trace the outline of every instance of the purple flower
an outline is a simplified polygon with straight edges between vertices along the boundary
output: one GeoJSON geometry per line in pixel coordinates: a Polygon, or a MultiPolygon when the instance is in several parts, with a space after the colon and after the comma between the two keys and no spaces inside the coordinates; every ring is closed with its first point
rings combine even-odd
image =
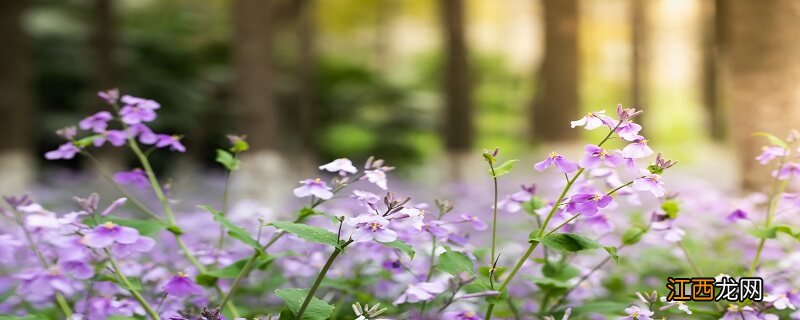
{"type": "Polygon", "coordinates": [[[788,162],[783,165],[780,169],[773,172],[773,176],[776,176],[780,180],[785,180],[791,177],[796,176],[800,176],[800,164],[793,162],[788,162]]]}
{"type": "Polygon", "coordinates": [[[179,273],[173,277],[163,286],[163,290],[169,295],[180,297],[184,297],[194,295],[201,295],[205,292],[201,287],[196,284],[189,278],[187,274],[183,273],[179,273]]]}
{"type": "Polygon", "coordinates": [[[535,164],[534,167],[537,171],[542,172],[544,171],[552,165],[556,166],[558,170],[564,173],[569,173],[577,170],[578,166],[577,164],[554,152],[551,152],[548,157],[544,160],[535,164]]]}
{"type": "Polygon", "coordinates": [[[356,242],[365,242],[370,241],[374,238],[377,242],[391,242],[397,239],[397,235],[395,231],[388,229],[390,221],[383,217],[375,214],[366,213],[350,220],[350,224],[356,228],[352,235],[352,239],[356,242]]]}
{"type": "Polygon", "coordinates": [[[443,221],[434,220],[428,222],[424,227],[424,229],[438,239],[445,240],[445,242],[452,232],[448,229],[443,221]]]}
{"type": "Polygon", "coordinates": [[[416,284],[409,284],[408,288],[404,291],[405,292],[392,303],[396,305],[404,303],[414,303],[424,301],[429,301],[435,298],[439,294],[445,291],[447,288],[446,284],[439,282],[421,282],[416,284]]]}
{"type": "Polygon", "coordinates": [[[602,126],[606,125],[610,127],[614,124],[614,120],[605,114],[605,110],[594,112],[589,113],[581,119],[575,121],[571,121],[571,127],[574,128],[578,126],[583,126],[587,130],[593,130],[602,126]]]}
{"type": "Polygon", "coordinates": [[[81,150],[71,142],[67,142],[67,143],[60,145],[58,149],[45,153],[45,158],[49,160],[53,160],[62,159],[66,160],[74,158],[74,156],[81,150]]]}
{"type": "Polygon", "coordinates": [[[89,264],[83,261],[59,261],[59,265],[64,272],[72,275],[75,279],[84,280],[89,279],[94,276],[94,268],[89,264]]]}
{"type": "Polygon", "coordinates": [[[157,116],[155,110],[159,109],[160,105],[156,101],[126,95],[122,97],[121,101],[124,105],[120,111],[120,115],[123,122],[130,125],[138,124],[144,122],[149,122],[155,120],[157,116]]]}
{"type": "Polygon", "coordinates": [[[647,191],[651,192],[654,196],[658,197],[662,197],[664,195],[665,189],[663,188],[660,175],[656,174],[651,174],[638,178],[636,178],[633,182],[631,186],[634,190],[641,191],[647,191]]]}
{"type": "Polygon", "coordinates": [[[488,225],[482,221],[476,216],[469,215],[465,214],[462,214],[461,217],[463,222],[469,222],[473,225],[472,226],[474,229],[479,231],[484,230],[488,228],[488,225]]]}
{"type": "Polygon", "coordinates": [[[603,214],[599,214],[584,220],[585,223],[595,232],[599,234],[604,234],[613,230],[614,226],[612,222],[603,214]]]}
{"type": "Polygon", "coordinates": [[[101,211],[101,216],[107,216],[123,205],[127,202],[127,198],[122,197],[118,199],[113,202],[102,212],[101,211]]]}
{"type": "Polygon", "coordinates": [[[308,179],[300,181],[302,186],[294,189],[293,192],[295,196],[300,198],[304,197],[313,196],[325,200],[329,199],[333,196],[332,189],[323,181],[318,178],[316,179],[308,179]]]}
{"type": "Polygon", "coordinates": [[[352,163],[350,159],[344,158],[339,158],[327,164],[318,167],[321,170],[325,170],[331,172],[338,172],[340,176],[344,176],[348,173],[352,174],[357,173],[357,169],[352,163]]]}
{"type": "Polygon", "coordinates": [[[131,137],[137,137],[142,144],[149,145],[155,144],[158,140],[158,135],[153,132],[150,128],[143,124],[137,124],[129,127],[128,132],[131,137]]]}
{"type": "Polygon", "coordinates": [[[118,183],[124,185],[133,185],[137,187],[143,188],[149,186],[149,181],[144,171],[140,168],[136,168],[130,171],[125,171],[116,173],[113,178],[118,183]]]}
{"type": "Polygon", "coordinates": [[[50,299],[57,292],[61,293],[66,296],[71,296],[77,290],[77,284],[64,276],[60,268],[53,267],[48,270],[41,270],[43,269],[29,271],[17,274],[16,277],[22,280],[16,290],[17,295],[24,297],[29,300],[34,301],[44,301],[50,299]]]}
{"type": "Polygon", "coordinates": [[[730,223],[733,223],[740,220],[744,220],[748,219],[748,214],[744,211],[740,209],[737,209],[732,212],[726,216],[726,220],[730,223]]]}
{"type": "Polygon", "coordinates": [[[104,132],[97,138],[95,138],[93,142],[94,146],[99,147],[105,144],[107,140],[111,145],[119,147],[124,145],[126,141],[127,137],[126,133],[124,131],[116,130],[109,130],[104,132]]]}
{"type": "Polygon", "coordinates": [[[602,163],[604,163],[611,167],[615,167],[624,163],[625,159],[620,155],[618,151],[608,151],[596,145],[590,144],[585,145],[585,155],[579,162],[580,166],[584,168],[591,169],[595,168],[602,163]]]}
{"type": "Polygon", "coordinates": [[[620,319],[623,320],[652,320],[651,316],[655,313],[646,309],[642,309],[635,305],[625,309],[627,316],[620,319]]]}
{"type": "Polygon", "coordinates": [[[386,174],[383,170],[377,169],[379,170],[365,170],[364,173],[365,174],[364,178],[368,180],[369,182],[374,184],[384,190],[387,190],[387,178],[386,174]]]}
{"type": "Polygon", "coordinates": [[[74,126],[68,126],[70,127],[65,127],[56,131],[56,134],[64,138],[64,139],[71,140],[77,135],[77,128],[74,126]]]}
{"type": "Polygon", "coordinates": [[[622,155],[627,158],[637,159],[649,156],[649,155],[653,154],[653,150],[647,145],[648,142],[649,141],[643,138],[634,140],[634,142],[626,146],[622,151],[622,155]]]}
{"type": "Polygon", "coordinates": [[[176,135],[158,134],[157,139],[155,143],[156,147],[160,148],[169,147],[173,151],[181,152],[185,152],[186,150],[185,146],[180,142],[181,137],[176,135]]]}
{"type": "Polygon", "coordinates": [[[111,105],[115,104],[119,98],[119,90],[115,88],[105,91],[99,91],[97,95],[107,103],[111,105]]]}
{"type": "Polygon", "coordinates": [[[109,221],[97,226],[90,231],[86,233],[82,239],[82,242],[89,247],[96,248],[105,248],[115,243],[126,244],[131,244],[136,242],[139,237],[139,232],[135,229],[118,225],[109,221]]]}
{"type": "Polygon", "coordinates": [[[393,220],[408,219],[410,220],[413,227],[417,230],[421,230],[425,223],[423,222],[425,214],[424,210],[416,208],[403,208],[391,217],[393,220]]]}
{"type": "Polygon", "coordinates": [[[358,190],[354,190],[353,193],[354,195],[351,197],[355,198],[359,205],[365,208],[372,208],[372,206],[380,201],[380,197],[377,195],[369,192],[358,190]]]}
{"type": "Polygon", "coordinates": [[[769,163],[772,160],[779,157],[788,156],[789,150],[776,146],[763,146],[762,149],[762,153],[755,158],[761,165],[769,163]]]}
{"type": "Polygon", "coordinates": [[[521,190],[505,197],[498,202],[498,209],[504,210],[511,213],[519,211],[522,207],[522,204],[526,202],[531,200],[536,190],[535,185],[528,186],[522,185],[521,190]]]}
{"type": "Polygon", "coordinates": [[[598,193],[590,194],[584,193],[582,194],[578,194],[571,196],[566,208],[566,212],[577,214],[579,213],[585,216],[590,217],[596,214],[600,208],[604,208],[612,202],[612,198],[606,194],[598,193]]]}
{"type": "Polygon", "coordinates": [[[442,315],[444,320],[481,320],[482,318],[476,312],[472,311],[449,311],[451,312],[446,312],[442,315]]]}
{"type": "Polygon", "coordinates": [[[108,126],[108,122],[114,118],[111,113],[107,111],[100,111],[84,119],[79,122],[79,127],[83,130],[91,130],[96,133],[101,133],[105,131],[108,126]]]}

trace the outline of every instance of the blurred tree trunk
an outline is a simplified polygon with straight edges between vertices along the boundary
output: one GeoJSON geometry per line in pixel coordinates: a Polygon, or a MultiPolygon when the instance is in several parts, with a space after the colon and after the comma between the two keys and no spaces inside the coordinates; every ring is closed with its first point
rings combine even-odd
{"type": "MultiPolygon", "coordinates": [[[[647,25],[645,4],[647,0],[630,0],[631,36],[631,104],[638,109],[642,108],[644,104],[644,93],[646,86],[646,80],[643,76],[647,73],[644,59],[645,55],[646,41],[645,37],[647,25]]],[[[637,120],[642,123],[642,118],[637,120]]]]}
{"type": "Polygon", "coordinates": [[[311,173],[314,172],[316,160],[315,128],[316,90],[316,49],[314,41],[316,34],[315,30],[314,13],[315,4],[313,0],[298,0],[296,30],[298,53],[297,63],[298,81],[297,95],[298,99],[298,133],[300,145],[301,172],[306,173],[311,169],[311,173]]]}
{"type": "Polygon", "coordinates": [[[800,44],[797,37],[800,26],[800,2],[788,0],[737,1],[722,1],[724,16],[725,83],[732,117],[731,132],[738,151],[744,187],[750,189],[763,189],[768,185],[770,168],[759,165],[753,159],[761,151],[761,145],[767,144],[764,138],[751,136],[755,132],[769,132],[781,137],[785,136],[791,128],[797,128],[800,121],[800,44]]]}
{"type": "Polygon", "coordinates": [[[392,33],[392,27],[395,16],[399,6],[395,0],[378,0],[376,7],[376,11],[374,48],[374,52],[372,59],[373,69],[381,72],[385,71],[390,64],[390,56],[391,50],[390,46],[393,40],[392,33]]]}
{"type": "Polygon", "coordinates": [[[2,39],[3,47],[0,51],[0,115],[0,132],[3,137],[0,141],[0,184],[0,194],[11,194],[24,192],[32,180],[36,162],[32,154],[33,147],[32,130],[32,111],[33,107],[30,88],[31,80],[31,71],[29,65],[26,34],[22,26],[22,17],[27,1],[0,1],[0,24],[2,31],[2,39]]]}
{"type": "MultiPolygon", "coordinates": [[[[117,84],[115,77],[115,73],[116,66],[113,58],[115,26],[113,8],[113,0],[95,0],[93,3],[94,25],[92,32],[91,45],[93,52],[93,92],[115,88],[117,84]]],[[[118,171],[124,169],[124,153],[118,152],[117,148],[110,146],[105,146],[95,152],[98,159],[110,172],[118,171]]],[[[104,110],[108,111],[108,105],[101,100],[96,95],[92,95],[91,104],[88,104],[89,108],[88,113],[92,113],[104,110]]],[[[88,166],[93,166],[93,163],[87,163],[88,166]]]]}
{"type": "Polygon", "coordinates": [[[551,141],[561,141],[572,140],[578,137],[579,131],[569,128],[569,121],[576,119],[580,112],[578,85],[579,78],[578,69],[579,60],[578,49],[578,0],[542,0],[543,5],[545,28],[545,49],[544,58],[539,71],[536,95],[532,105],[533,137],[538,140],[551,141]]]}
{"type": "Polygon", "coordinates": [[[279,142],[278,113],[273,101],[272,64],[272,13],[278,0],[234,0],[233,5],[233,21],[234,25],[233,48],[234,86],[235,105],[233,109],[236,128],[246,135],[252,149],[243,154],[243,165],[236,178],[237,187],[242,188],[237,195],[273,204],[280,198],[276,194],[276,187],[280,185],[284,162],[278,150],[279,142]]]}
{"type": "Polygon", "coordinates": [[[445,148],[450,159],[451,179],[460,180],[468,157],[474,142],[473,111],[473,105],[471,87],[472,83],[467,46],[465,36],[465,4],[463,0],[440,0],[440,12],[443,31],[444,55],[443,85],[444,89],[444,111],[443,124],[445,148]]]}
{"type": "Polygon", "coordinates": [[[703,21],[702,25],[703,31],[702,45],[703,65],[703,101],[708,119],[708,132],[711,138],[716,141],[722,141],[725,137],[725,121],[721,104],[718,98],[720,85],[718,80],[719,68],[720,47],[724,41],[723,32],[725,14],[721,11],[725,5],[721,3],[725,0],[705,0],[702,4],[702,9],[703,21]]]}

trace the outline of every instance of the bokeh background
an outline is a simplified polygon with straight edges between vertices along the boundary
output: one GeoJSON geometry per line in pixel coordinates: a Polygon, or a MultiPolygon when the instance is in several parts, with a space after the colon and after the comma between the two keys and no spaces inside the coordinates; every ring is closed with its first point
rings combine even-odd
{"type": "MultiPolygon", "coordinates": [[[[731,190],[758,189],[768,177],[752,161],[762,142],[750,134],[762,130],[784,136],[800,116],[800,2],[791,0],[738,1],[730,0],[130,0],[17,0],[0,2],[0,137],[0,192],[15,193],[64,173],[91,174],[90,164],[80,160],[44,163],[43,152],[56,148],[60,142],[54,131],[104,107],[95,92],[115,86],[125,93],[158,100],[163,106],[154,128],[162,132],[183,134],[189,151],[184,155],[153,153],[159,171],[173,177],[195,179],[222,172],[214,160],[214,149],[225,146],[227,133],[246,134],[254,149],[247,152],[238,184],[241,197],[285,198],[298,177],[311,175],[316,165],[342,156],[361,161],[373,154],[398,167],[397,174],[408,180],[435,184],[486,177],[479,150],[499,146],[505,157],[522,158],[527,165],[553,149],[580,152],[580,145],[595,136],[581,129],[571,129],[568,123],[586,112],[605,109],[612,113],[618,103],[646,110],[641,122],[652,147],[681,162],[678,169],[731,190]]],[[[131,158],[113,150],[100,155],[110,169],[125,168],[131,158]]]]}

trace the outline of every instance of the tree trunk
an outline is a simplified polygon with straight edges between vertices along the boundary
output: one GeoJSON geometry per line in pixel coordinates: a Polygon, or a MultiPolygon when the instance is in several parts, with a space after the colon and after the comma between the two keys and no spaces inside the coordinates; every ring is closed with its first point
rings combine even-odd
{"type": "Polygon", "coordinates": [[[723,32],[722,28],[725,15],[721,10],[723,0],[706,0],[702,2],[703,20],[703,36],[701,46],[702,47],[703,65],[702,79],[703,103],[705,107],[707,118],[708,133],[711,138],[716,141],[723,141],[726,133],[725,122],[722,106],[718,98],[720,85],[718,80],[719,68],[720,47],[723,40],[723,32]]]}
{"type": "MultiPolygon", "coordinates": [[[[631,102],[634,107],[641,109],[644,104],[644,92],[646,85],[646,81],[644,77],[646,73],[644,57],[645,57],[645,37],[647,25],[646,21],[645,0],[630,0],[631,36],[631,102]]],[[[638,119],[640,123],[642,119],[638,119]]]]}
{"type": "Polygon", "coordinates": [[[797,129],[800,117],[800,43],[797,38],[797,32],[800,28],[800,2],[788,0],[737,1],[723,1],[725,44],[725,83],[732,117],[731,132],[739,154],[743,187],[750,189],[764,189],[771,178],[768,173],[772,168],[761,166],[753,160],[767,141],[760,137],[754,137],[751,133],[763,131],[784,137],[792,127],[797,129]]]}
{"type": "Polygon", "coordinates": [[[301,173],[315,168],[316,158],[315,130],[315,112],[317,108],[316,91],[316,53],[314,41],[315,35],[314,11],[315,5],[314,0],[298,0],[298,8],[296,26],[298,48],[297,69],[299,81],[297,90],[298,104],[298,133],[300,144],[301,173]]]}
{"type": "Polygon", "coordinates": [[[233,109],[236,128],[241,133],[246,135],[252,150],[243,153],[243,165],[236,178],[241,196],[273,204],[281,198],[276,195],[282,179],[283,160],[278,151],[279,140],[278,135],[278,113],[273,100],[272,67],[272,23],[273,13],[278,1],[274,0],[234,0],[233,5],[233,18],[234,26],[233,47],[234,85],[235,105],[233,109]]]}
{"type": "Polygon", "coordinates": [[[35,159],[32,155],[32,111],[33,107],[30,88],[31,75],[29,66],[26,34],[22,27],[22,15],[24,11],[26,1],[0,1],[0,25],[3,48],[0,52],[0,116],[0,132],[3,137],[0,141],[0,184],[0,194],[11,194],[24,192],[33,178],[33,174],[35,159]]]}
{"type": "Polygon", "coordinates": [[[444,68],[443,72],[444,102],[444,111],[443,124],[445,148],[450,157],[452,170],[451,179],[460,179],[465,165],[461,159],[470,152],[474,142],[473,111],[473,104],[471,96],[471,75],[468,54],[468,50],[465,37],[464,0],[440,0],[440,7],[441,21],[444,34],[444,68]]]}
{"type": "Polygon", "coordinates": [[[562,141],[573,140],[578,137],[579,131],[569,129],[569,121],[576,119],[579,114],[578,69],[579,60],[578,51],[578,0],[543,0],[543,6],[545,26],[545,50],[543,62],[540,68],[538,86],[533,104],[532,120],[533,126],[533,137],[538,140],[551,141],[562,141]]]}

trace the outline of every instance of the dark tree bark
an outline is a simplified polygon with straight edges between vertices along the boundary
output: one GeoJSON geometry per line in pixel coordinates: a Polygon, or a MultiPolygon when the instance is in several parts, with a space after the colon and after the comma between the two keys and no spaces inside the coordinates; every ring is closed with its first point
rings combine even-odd
{"type": "Polygon", "coordinates": [[[720,85],[718,80],[719,70],[720,47],[724,41],[723,28],[725,15],[722,11],[723,7],[722,0],[706,0],[702,2],[703,20],[703,36],[701,45],[703,57],[703,70],[702,79],[703,101],[708,119],[707,123],[709,136],[716,141],[721,141],[725,140],[726,130],[723,108],[718,98],[720,85]]]}
{"type": "Polygon", "coordinates": [[[532,109],[533,137],[538,140],[551,141],[561,141],[572,140],[578,137],[579,131],[569,129],[569,121],[576,119],[579,113],[578,70],[579,61],[578,50],[578,0],[543,0],[545,28],[545,49],[544,58],[539,71],[537,89],[532,109]]]}
{"type": "Polygon", "coordinates": [[[722,2],[724,15],[725,84],[732,117],[731,133],[739,154],[738,159],[741,163],[742,182],[744,187],[750,189],[765,189],[770,179],[769,173],[771,169],[758,164],[753,159],[767,142],[762,137],[753,137],[752,133],[761,131],[769,132],[781,137],[785,136],[791,128],[797,128],[800,120],[800,45],[797,36],[800,29],[800,6],[795,0],[777,0],[745,1],[731,0],[722,2]]]}
{"type": "Polygon", "coordinates": [[[298,75],[299,79],[298,86],[298,134],[300,138],[300,145],[303,156],[308,158],[313,161],[314,155],[316,151],[315,138],[315,120],[316,98],[315,94],[316,90],[316,53],[314,41],[316,35],[315,31],[314,14],[314,0],[298,0],[297,24],[296,28],[298,44],[298,75]]]}
{"type": "Polygon", "coordinates": [[[253,151],[276,150],[278,145],[278,113],[274,105],[273,98],[272,73],[271,11],[275,4],[276,0],[234,0],[233,7],[234,35],[233,40],[233,61],[235,76],[234,84],[235,98],[234,116],[237,127],[242,133],[247,135],[253,151]]]}
{"type": "Polygon", "coordinates": [[[3,45],[0,55],[0,132],[3,137],[0,142],[0,191],[7,194],[22,192],[31,178],[34,162],[31,155],[33,149],[32,120],[31,75],[26,34],[22,26],[22,17],[27,1],[0,1],[0,40],[3,45]]]}
{"type": "Polygon", "coordinates": [[[26,1],[0,1],[0,26],[2,26],[2,38],[3,48],[0,52],[0,115],[0,130],[5,133],[0,141],[0,151],[4,152],[13,151],[20,151],[27,152],[31,151],[32,139],[31,129],[32,111],[32,104],[30,88],[31,74],[28,57],[28,51],[26,35],[22,27],[22,15],[26,1]]]}
{"type": "MultiPolygon", "coordinates": [[[[645,47],[646,49],[645,36],[647,27],[645,6],[646,0],[630,0],[631,36],[631,102],[634,107],[641,109],[644,104],[644,92],[646,84],[644,74],[646,74],[645,61],[645,47]]],[[[642,119],[638,119],[640,123],[642,119]]]]}
{"type": "Polygon", "coordinates": [[[444,68],[443,72],[444,80],[444,125],[443,125],[445,145],[448,152],[467,152],[472,148],[474,139],[473,116],[473,104],[471,96],[471,75],[468,54],[468,50],[465,38],[464,7],[464,0],[440,0],[441,21],[443,25],[444,37],[444,68]]]}

